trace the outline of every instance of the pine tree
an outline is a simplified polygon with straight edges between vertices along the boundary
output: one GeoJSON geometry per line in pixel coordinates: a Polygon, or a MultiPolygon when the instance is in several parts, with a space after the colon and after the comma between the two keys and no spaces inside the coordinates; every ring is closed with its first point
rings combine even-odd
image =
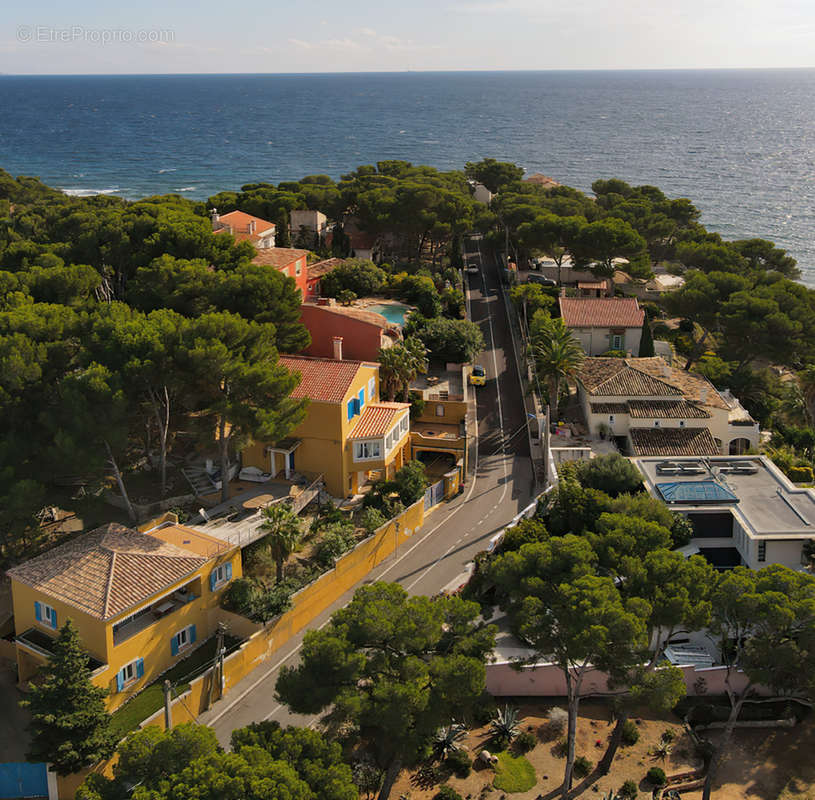
{"type": "Polygon", "coordinates": [[[276,228],[275,247],[291,247],[291,240],[289,228],[289,215],[287,211],[282,211],[277,220],[276,228]]]}
{"type": "Polygon", "coordinates": [[[62,776],[72,774],[109,757],[115,750],[116,740],[104,702],[108,690],[92,685],[89,657],[72,622],[68,619],[54,642],[54,654],[42,671],[36,684],[32,684],[30,699],[25,702],[33,713],[30,727],[32,742],[27,758],[34,762],[50,762],[53,770],[62,776]]]}
{"type": "Polygon", "coordinates": [[[639,357],[653,357],[655,354],[653,339],[649,321],[646,314],[642,330],[639,352],[639,357]]]}

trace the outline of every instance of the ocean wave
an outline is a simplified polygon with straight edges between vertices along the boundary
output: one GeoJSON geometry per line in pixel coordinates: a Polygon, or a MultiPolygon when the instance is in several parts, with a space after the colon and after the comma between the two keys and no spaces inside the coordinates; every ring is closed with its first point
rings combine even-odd
{"type": "Polygon", "coordinates": [[[177,171],[177,168],[163,168],[158,170],[158,174],[162,174],[170,172],[174,172],[177,171]]]}
{"type": "Polygon", "coordinates": [[[129,190],[116,187],[112,188],[98,189],[70,188],[61,188],[61,190],[64,194],[75,197],[91,197],[97,195],[106,195],[115,194],[129,190]]]}
{"type": "Polygon", "coordinates": [[[180,192],[186,192],[195,191],[197,188],[197,186],[189,186],[187,187],[183,187],[175,189],[175,191],[180,192]]]}

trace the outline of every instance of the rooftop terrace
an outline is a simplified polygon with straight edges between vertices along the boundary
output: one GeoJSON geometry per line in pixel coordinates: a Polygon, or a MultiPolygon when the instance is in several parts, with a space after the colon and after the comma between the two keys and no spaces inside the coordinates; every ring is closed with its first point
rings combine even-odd
{"type": "Polygon", "coordinates": [[[685,468],[664,467],[668,459],[656,457],[632,459],[644,476],[646,487],[651,494],[665,501],[671,507],[684,512],[696,510],[709,510],[713,507],[728,508],[753,534],[767,538],[786,538],[797,535],[808,538],[815,537],[815,495],[811,490],[797,488],[764,456],[710,458],[670,458],[670,465],[679,465],[685,468]]]}

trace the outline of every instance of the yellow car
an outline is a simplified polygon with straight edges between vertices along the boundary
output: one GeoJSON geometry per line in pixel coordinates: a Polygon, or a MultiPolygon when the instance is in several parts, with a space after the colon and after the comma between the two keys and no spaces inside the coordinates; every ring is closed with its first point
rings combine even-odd
{"type": "Polygon", "coordinates": [[[470,384],[476,386],[483,386],[486,382],[486,375],[484,367],[479,365],[474,365],[469,377],[470,384]]]}

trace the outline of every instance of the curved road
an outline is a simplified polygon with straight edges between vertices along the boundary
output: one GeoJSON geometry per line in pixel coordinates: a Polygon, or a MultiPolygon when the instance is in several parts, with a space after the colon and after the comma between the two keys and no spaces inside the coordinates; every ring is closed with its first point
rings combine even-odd
{"type": "MultiPolygon", "coordinates": [[[[486,548],[488,541],[530,502],[533,490],[528,441],[525,429],[525,415],[504,304],[500,292],[497,264],[481,259],[476,239],[466,243],[467,264],[480,266],[479,274],[468,274],[470,318],[481,327],[487,347],[479,359],[487,373],[487,385],[476,388],[478,438],[470,464],[471,470],[463,494],[437,508],[427,520],[421,532],[403,544],[398,551],[370,573],[364,583],[383,580],[400,582],[411,594],[436,594],[461,575],[476,553],[486,548]]],[[[317,719],[291,714],[274,699],[274,686],[280,666],[296,663],[305,631],[301,631],[276,653],[273,661],[259,666],[208,711],[199,716],[199,722],[212,726],[222,745],[228,745],[231,731],[255,721],[275,719],[284,724],[310,725],[317,719]]],[[[353,595],[352,589],[315,620],[313,627],[324,627],[334,610],[348,604],[353,595]]]]}

